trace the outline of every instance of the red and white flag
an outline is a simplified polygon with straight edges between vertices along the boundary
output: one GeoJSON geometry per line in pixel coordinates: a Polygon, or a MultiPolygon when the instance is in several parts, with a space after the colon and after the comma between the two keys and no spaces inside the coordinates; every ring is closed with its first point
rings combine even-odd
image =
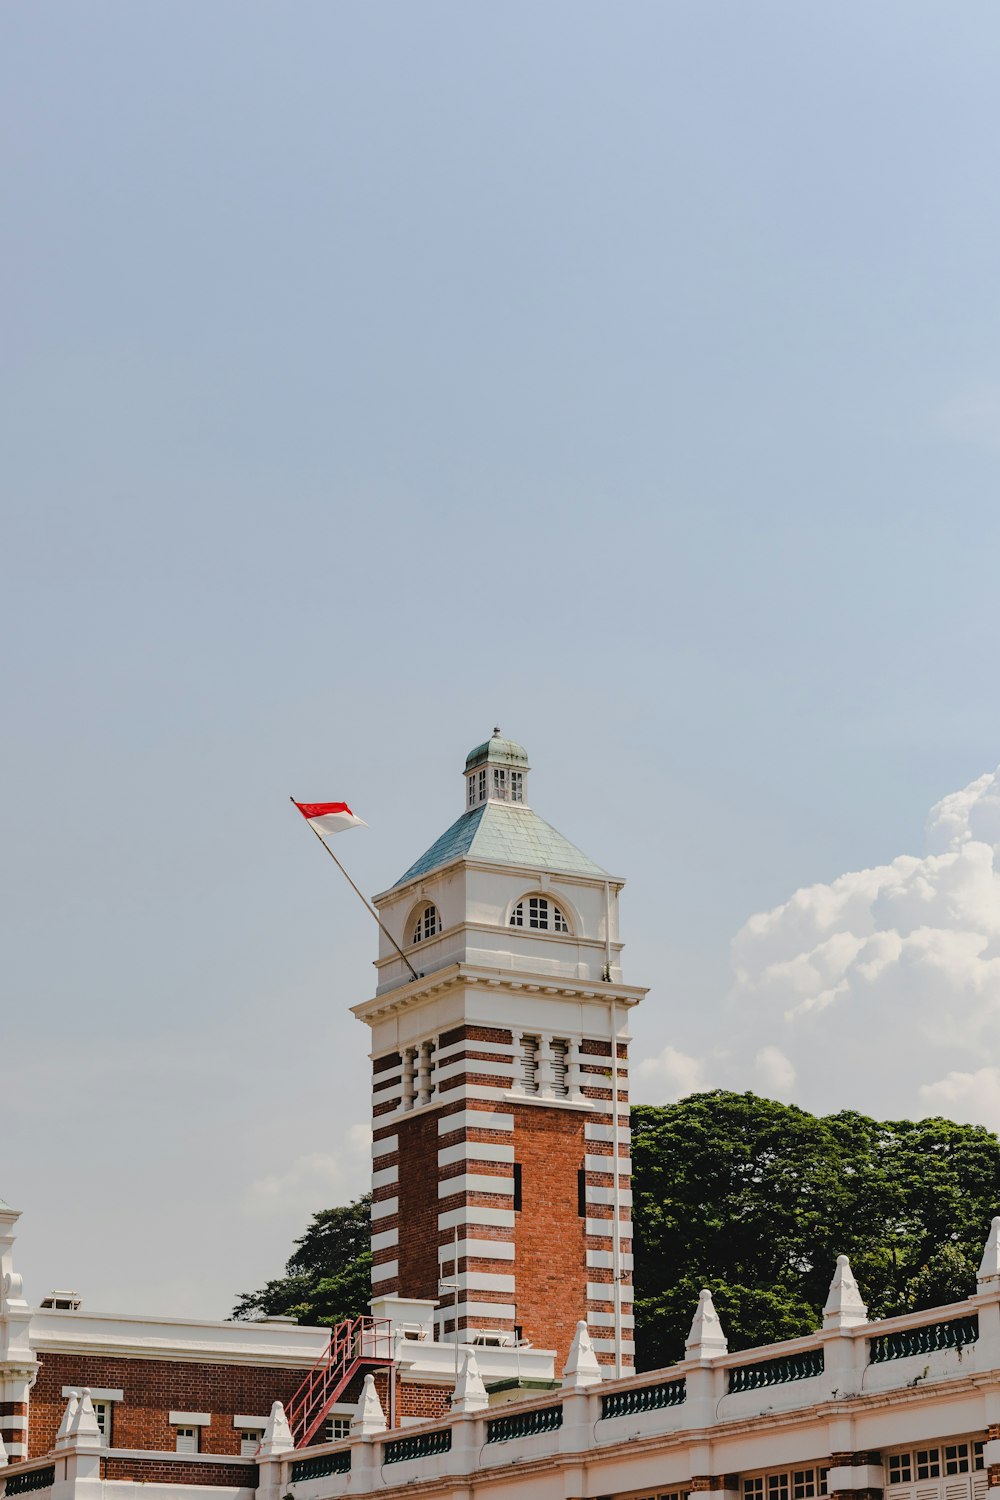
{"type": "Polygon", "coordinates": [[[364,821],[355,815],[345,802],[314,803],[300,803],[295,800],[294,804],[313,829],[322,836],[338,833],[356,826],[368,826],[364,821]]]}

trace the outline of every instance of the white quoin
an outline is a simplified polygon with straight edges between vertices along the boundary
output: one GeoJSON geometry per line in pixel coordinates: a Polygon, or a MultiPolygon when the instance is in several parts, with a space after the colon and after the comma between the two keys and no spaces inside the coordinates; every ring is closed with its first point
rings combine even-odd
{"type": "Polygon", "coordinates": [[[91,1397],[89,1388],[85,1388],[82,1392],[75,1411],[71,1419],[65,1442],[66,1447],[88,1450],[101,1448],[103,1440],[91,1397]]]}
{"type": "Polygon", "coordinates": [[[365,1378],[360,1398],[351,1421],[351,1436],[373,1436],[385,1432],[387,1425],[383,1409],[376,1390],[373,1376],[369,1373],[365,1378]]]}
{"type": "Polygon", "coordinates": [[[275,1401],[272,1406],[267,1423],[264,1429],[258,1451],[260,1457],[276,1456],[293,1450],[294,1443],[283,1405],[280,1401],[275,1401]]]}
{"type": "Polygon", "coordinates": [[[570,1389],[581,1389],[600,1383],[602,1378],[601,1369],[585,1320],[577,1323],[574,1336],[563,1372],[562,1387],[570,1389]]]}
{"type": "Polygon", "coordinates": [[[977,1275],[977,1283],[980,1289],[990,1289],[1000,1283],[1000,1217],[994,1217],[984,1249],[982,1260],[977,1275]]]}
{"type": "Polygon", "coordinates": [[[72,1394],[68,1400],[56,1437],[54,1445],[55,1449],[60,1449],[66,1445],[79,1404],[79,1397],[72,1394]]]}
{"type": "Polygon", "coordinates": [[[868,1321],[868,1309],[862,1298],[847,1255],[840,1255],[837,1259],[835,1272],[830,1288],[828,1298],[823,1310],[823,1328],[849,1328],[858,1326],[868,1321]]]}
{"type": "Polygon", "coordinates": [[[698,1304],[686,1345],[686,1354],[689,1359],[705,1359],[712,1358],[728,1353],[728,1342],[713,1303],[711,1291],[706,1288],[701,1290],[698,1304]]]}
{"type": "Polygon", "coordinates": [[[2,1433],[0,1433],[0,1468],[1,1468],[7,1465],[8,1461],[6,1450],[3,1441],[2,1433]]]}
{"type": "Polygon", "coordinates": [[[488,1397],[473,1350],[469,1349],[464,1356],[452,1401],[452,1411],[457,1414],[475,1414],[486,1410],[489,1404],[488,1397]]]}

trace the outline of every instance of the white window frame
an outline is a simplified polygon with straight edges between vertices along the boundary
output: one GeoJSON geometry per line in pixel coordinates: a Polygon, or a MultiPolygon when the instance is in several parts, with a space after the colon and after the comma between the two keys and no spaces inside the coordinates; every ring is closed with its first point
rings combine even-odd
{"type": "Polygon", "coordinates": [[[569,935],[571,930],[569,920],[563,908],[553,897],[535,892],[520,898],[515,904],[512,910],[509,925],[524,931],[552,932],[562,936],[569,935]]]}
{"type": "Polygon", "coordinates": [[[182,1454],[197,1454],[200,1450],[200,1427],[196,1425],[189,1425],[185,1426],[177,1425],[174,1430],[175,1434],[175,1452],[182,1454]]]}
{"type": "Polygon", "coordinates": [[[411,944],[416,945],[440,934],[443,930],[443,924],[439,910],[434,902],[428,902],[417,908],[415,916],[415,924],[412,928],[411,944]]]}

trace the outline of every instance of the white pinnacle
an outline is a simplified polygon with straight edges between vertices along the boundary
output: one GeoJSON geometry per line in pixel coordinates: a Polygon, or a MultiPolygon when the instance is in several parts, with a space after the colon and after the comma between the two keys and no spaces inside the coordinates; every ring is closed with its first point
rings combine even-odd
{"type": "Polygon", "coordinates": [[[351,1436],[373,1436],[386,1431],[386,1419],[376,1390],[373,1376],[369,1373],[365,1378],[361,1395],[351,1422],[351,1436]]]}
{"type": "Polygon", "coordinates": [[[728,1353],[728,1343],[713,1303],[711,1291],[706,1288],[700,1291],[698,1308],[695,1313],[686,1345],[686,1357],[690,1359],[707,1359],[728,1353]]]}
{"type": "Polygon", "coordinates": [[[572,1389],[582,1389],[599,1383],[602,1379],[600,1365],[596,1356],[586,1322],[582,1320],[577,1323],[574,1336],[563,1372],[562,1387],[572,1389]]]}
{"type": "Polygon", "coordinates": [[[68,1447],[92,1448],[100,1447],[102,1443],[102,1436],[92,1401],[89,1388],[83,1388],[76,1410],[71,1419],[65,1442],[68,1447]]]}
{"type": "Polygon", "coordinates": [[[840,1255],[837,1259],[835,1272],[830,1288],[828,1298],[823,1310],[823,1327],[828,1328],[849,1328],[858,1326],[868,1321],[868,1313],[846,1255],[840,1255]]]}
{"type": "Polygon", "coordinates": [[[979,1286],[988,1286],[997,1282],[1000,1277],[1000,1217],[994,1217],[991,1224],[991,1228],[985,1245],[982,1260],[977,1275],[977,1282],[979,1286]]]}
{"type": "Polygon", "coordinates": [[[275,1401],[272,1405],[267,1423],[263,1431],[257,1455],[263,1457],[275,1456],[292,1451],[294,1447],[294,1443],[283,1405],[280,1401],[275,1401]]]}
{"type": "Polygon", "coordinates": [[[455,1387],[451,1408],[454,1413],[465,1414],[474,1414],[485,1410],[489,1404],[488,1397],[473,1350],[469,1348],[464,1355],[459,1376],[455,1387]]]}
{"type": "Polygon", "coordinates": [[[60,1425],[55,1438],[54,1447],[58,1450],[66,1445],[79,1404],[79,1396],[73,1393],[68,1399],[60,1425]]]}

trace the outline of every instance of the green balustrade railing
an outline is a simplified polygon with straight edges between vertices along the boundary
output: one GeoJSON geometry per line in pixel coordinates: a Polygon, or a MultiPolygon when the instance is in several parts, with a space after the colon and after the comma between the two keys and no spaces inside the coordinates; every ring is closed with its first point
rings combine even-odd
{"type": "Polygon", "coordinates": [[[686,1399],[686,1381],[682,1379],[669,1382],[636,1388],[621,1389],[604,1395],[602,1399],[602,1420],[634,1415],[681,1405],[686,1399]]]}
{"type": "Polygon", "coordinates": [[[557,1430],[563,1425],[563,1406],[557,1405],[521,1412],[515,1412],[487,1421],[487,1444],[504,1442],[557,1430]]]}
{"type": "MultiPolygon", "coordinates": [[[[10,1476],[6,1481],[6,1495],[11,1496],[24,1494],[52,1487],[55,1481],[55,1465],[50,1465],[45,1467],[10,1476]]],[[[3,1473],[0,1469],[0,1482],[3,1478],[3,1473]]]]}
{"type": "Polygon", "coordinates": [[[292,1462],[291,1482],[323,1478],[336,1474],[350,1473],[351,1467],[351,1449],[344,1449],[336,1452],[318,1456],[313,1458],[297,1460],[292,1462]]]}
{"type": "Polygon", "coordinates": [[[978,1315],[974,1314],[962,1318],[900,1330],[870,1339],[870,1358],[872,1363],[883,1362],[918,1355],[924,1355],[940,1350],[965,1347],[976,1342],[979,1337],[978,1315]]]}
{"type": "Polygon", "coordinates": [[[732,1393],[749,1391],[820,1376],[824,1370],[824,1354],[821,1346],[777,1358],[731,1368],[728,1373],[728,1390],[732,1393]]]}
{"type": "Polygon", "coordinates": [[[449,1452],[452,1446],[452,1430],[448,1428],[427,1433],[416,1433],[410,1436],[389,1441],[384,1444],[384,1463],[388,1464],[427,1457],[449,1452]]]}

